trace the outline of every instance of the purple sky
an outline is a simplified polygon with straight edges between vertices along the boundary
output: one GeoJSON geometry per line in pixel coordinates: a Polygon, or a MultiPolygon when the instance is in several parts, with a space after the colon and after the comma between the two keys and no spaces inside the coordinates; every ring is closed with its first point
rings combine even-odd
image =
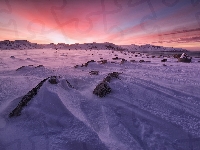
{"type": "Polygon", "coordinates": [[[0,0],[0,40],[6,40],[25,39],[32,42],[43,43],[69,43],[106,42],[111,42],[117,44],[148,44],[186,48],[190,50],[200,50],[200,1],[196,0],[138,0],[73,0],[16,0],[0,0]]]}

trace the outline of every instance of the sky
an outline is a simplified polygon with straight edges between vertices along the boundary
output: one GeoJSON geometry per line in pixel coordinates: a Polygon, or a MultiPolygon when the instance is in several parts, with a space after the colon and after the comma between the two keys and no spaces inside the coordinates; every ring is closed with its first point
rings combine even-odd
{"type": "Polygon", "coordinates": [[[170,47],[177,47],[192,50],[200,50],[200,0],[16,0],[0,0],[0,40],[26,40],[40,44],[53,43],[62,43],[71,44],[75,43],[104,42],[109,42],[120,45],[125,45],[134,44],[138,45],[149,44],[170,47]]]}

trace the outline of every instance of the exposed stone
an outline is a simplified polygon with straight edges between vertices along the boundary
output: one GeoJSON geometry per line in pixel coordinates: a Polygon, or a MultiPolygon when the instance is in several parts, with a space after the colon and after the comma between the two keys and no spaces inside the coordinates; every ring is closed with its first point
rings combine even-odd
{"type": "Polygon", "coordinates": [[[118,60],[120,58],[116,57],[111,59],[115,60],[118,60]]]}
{"type": "Polygon", "coordinates": [[[93,93],[94,94],[100,97],[104,97],[111,92],[111,88],[109,86],[106,82],[102,82],[98,84],[94,90],[93,93]]]}
{"type": "Polygon", "coordinates": [[[109,73],[104,79],[103,82],[110,82],[112,78],[116,78],[119,79],[119,74],[122,74],[118,72],[111,72],[113,73],[109,73]]]}
{"type": "Polygon", "coordinates": [[[79,65],[75,65],[74,68],[78,68],[79,65]]]}
{"type": "Polygon", "coordinates": [[[136,60],[130,60],[130,62],[136,62],[136,60]]]}
{"type": "Polygon", "coordinates": [[[67,79],[66,81],[67,83],[70,88],[74,88],[67,79]]]}
{"type": "Polygon", "coordinates": [[[106,60],[97,61],[101,64],[106,64],[107,62],[107,60],[106,60]]]}
{"type": "Polygon", "coordinates": [[[103,80],[103,82],[110,82],[112,77],[108,75],[109,76],[106,76],[103,80]]]}
{"type": "Polygon", "coordinates": [[[144,60],[141,60],[139,61],[140,63],[145,62],[144,60]]]}
{"type": "Polygon", "coordinates": [[[45,67],[43,65],[39,65],[34,68],[45,67]]]}
{"type": "Polygon", "coordinates": [[[27,106],[28,102],[36,95],[43,84],[48,78],[47,78],[43,80],[38,84],[38,85],[26,94],[18,104],[16,108],[9,114],[9,117],[17,116],[21,115],[21,112],[24,106],[27,106]]]}
{"type": "Polygon", "coordinates": [[[121,74],[123,73],[115,72],[111,72],[113,73],[109,73],[108,76],[110,76],[114,78],[118,78],[120,74],[121,74]]]}
{"type": "Polygon", "coordinates": [[[193,58],[178,58],[178,62],[190,63],[192,59],[193,58]]]}
{"type": "Polygon", "coordinates": [[[182,54],[176,54],[172,56],[175,58],[180,58],[182,54]]]}
{"type": "Polygon", "coordinates": [[[51,76],[49,80],[48,81],[52,84],[57,84],[58,82],[57,77],[55,76],[51,76]]]}
{"type": "Polygon", "coordinates": [[[121,64],[122,64],[128,60],[122,59],[120,63],[121,64]]]}
{"type": "Polygon", "coordinates": [[[83,66],[87,67],[89,63],[94,62],[96,61],[93,60],[91,60],[87,62],[86,63],[81,65],[81,67],[85,67],[83,66]]]}
{"type": "Polygon", "coordinates": [[[168,59],[165,59],[161,60],[161,62],[166,62],[167,60],[168,59]]]}
{"type": "Polygon", "coordinates": [[[99,73],[99,71],[90,71],[90,73],[89,71],[90,75],[98,75],[99,73]]]}
{"type": "Polygon", "coordinates": [[[25,67],[26,66],[22,66],[17,69],[15,70],[17,71],[25,67]]]}

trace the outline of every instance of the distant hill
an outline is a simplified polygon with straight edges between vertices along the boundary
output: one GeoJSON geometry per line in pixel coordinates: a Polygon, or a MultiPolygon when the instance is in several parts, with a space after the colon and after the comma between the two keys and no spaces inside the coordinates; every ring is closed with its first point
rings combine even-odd
{"type": "Polygon", "coordinates": [[[159,46],[149,45],[151,44],[142,45],[138,46],[140,45],[130,44],[132,45],[121,45],[121,47],[130,51],[148,51],[146,52],[151,51],[178,51],[180,52],[187,51],[187,50],[180,48],[167,47],[159,46]]]}
{"type": "Polygon", "coordinates": [[[137,45],[133,44],[129,45],[116,45],[112,43],[107,42],[103,43],[95,43],[97,42],[80,44],[79,43],[71,44],[60,43],[56,44],[52,43],[48,44],[42,44],[32,43],[26,40],[17,40],[13,41],[5,40],[4,41],[0,41],[0,50],[14,50],[33,49],[61,49],[76,50],[80,49],[87,50],[119,50],[138,51],[188,51],[180,48],[156,46],[148,44],[144,45],[137,45]]]}

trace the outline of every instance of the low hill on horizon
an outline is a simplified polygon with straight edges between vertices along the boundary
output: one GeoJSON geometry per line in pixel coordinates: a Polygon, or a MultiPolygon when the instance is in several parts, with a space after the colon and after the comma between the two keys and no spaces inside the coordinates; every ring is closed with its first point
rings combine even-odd
{"type": "Polygon", "coordinates": [[[142,45],[137,45],[133,44],[129,45],[118,45],[111,43],[107,42],[101,43],[95,43],[97,42],[80,44],[79,43],[71,44],[60,43],[56,44],[52,43],[48,44],[42,44],[32,43],[26,40],[17,40],[13,41],[5,40],[4,41],[0,41],[0,50],[15,50],[34,49],[47,49],[45,48],[52,49],[59,49],[78,50],[76,49],[85,50],[119,50],[138,51],[178,51],[180,52],[187,51],[187,50],[180,48],[167,47],[151,45],[150,44],[142,45]]]}

